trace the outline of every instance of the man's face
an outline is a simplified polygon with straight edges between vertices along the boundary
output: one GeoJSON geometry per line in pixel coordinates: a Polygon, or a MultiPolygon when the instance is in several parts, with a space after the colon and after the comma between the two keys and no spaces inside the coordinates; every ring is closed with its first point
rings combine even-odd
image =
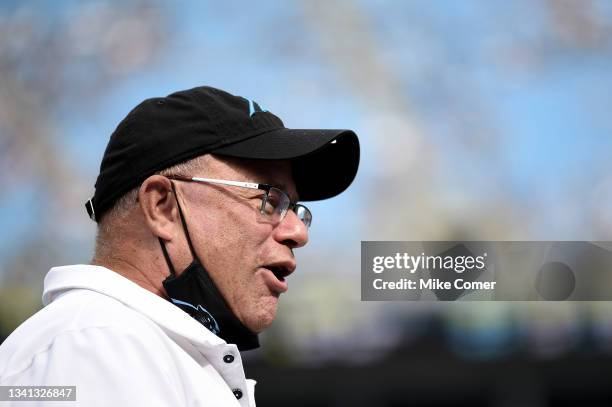
{"type": "MultiPolygon", "coordinates": [[[[307,228],[293,211],[289,211],[280,223],[274,224],[259,212],[263,191],[224,185],[188,183],[177,182],[176,185],[195,250],[207,270],[234,313],[252,332],[260,332],[271,324],[275,316],[278,298],[288,287],[284,277],[295,269],[296,265],[292,249],[304,246],[308,240],[307,228]]],[[[277,186],[288,194],[292,201],[296,200],[296,189],[291,173],[291,167],[289,161],[271,161],[232,159],[209,155],[205,157],[205,168],[202,173],[185,175],[226,180],[265,183],[277,186]]]]}

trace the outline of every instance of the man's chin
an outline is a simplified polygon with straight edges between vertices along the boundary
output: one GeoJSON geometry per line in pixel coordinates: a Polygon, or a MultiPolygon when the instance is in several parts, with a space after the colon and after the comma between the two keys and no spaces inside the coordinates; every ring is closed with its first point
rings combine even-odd
{"type": "Polygon", "coordinates": [[[257,310],[246,318],[244,322],[245,326],[254,333],[259,333],[271,326],[276,316],[277,304],[278,299],[274,297],[269,297],[271,300],[266,299],[265,303],[261,303],[257,310]]]}

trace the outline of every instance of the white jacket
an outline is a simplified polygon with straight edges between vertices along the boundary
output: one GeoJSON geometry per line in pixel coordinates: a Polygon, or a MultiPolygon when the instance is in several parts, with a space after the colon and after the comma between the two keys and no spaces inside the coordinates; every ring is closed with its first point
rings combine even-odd
{"type": "MultiPolygon", "coordinates": [[[[228,344],[171,303],[105,267],[86,265],[51,268],[45,279],[43,301],[45,307],[27,320],[12,333],[0,347],[0,386],[37,385],[76,386],[76,402],[59,403],[68,405],[97,406],[254,406],[254,381],[245,379],[241,357],[236,345],[228,344]]],[[[38,404],[20,401],[14,404],[20,407],[38,404]]]]}

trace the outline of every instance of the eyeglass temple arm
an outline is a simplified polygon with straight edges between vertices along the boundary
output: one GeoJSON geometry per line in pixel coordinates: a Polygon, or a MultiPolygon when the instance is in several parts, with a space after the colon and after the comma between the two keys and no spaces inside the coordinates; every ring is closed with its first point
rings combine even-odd
{"type": "Polygon", "coordinates": [[[248,182],[233,181],[225,180],[213,179],[197,177],[170,176],[168,178],[186,181],[190,181],[210,183],[224,185],[243,187],[253,189],[261,189],[268,190],[267,185],[248,182]]]}

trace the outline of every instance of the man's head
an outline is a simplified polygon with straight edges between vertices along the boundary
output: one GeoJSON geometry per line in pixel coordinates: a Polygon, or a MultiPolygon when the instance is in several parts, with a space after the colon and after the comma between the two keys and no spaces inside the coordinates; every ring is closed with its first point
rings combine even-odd
{"type": "Polygon", "coordinates": [[[279,223],[260,210],[265,191],[232,186],[174,180],[175,176],[196,177],[269,184],[279,186],[296,202],[297,196],[289,161],[266,161],[230,158],[207,154],[185,164],[164,171],[159,175],[150,176],[133,192],[126,195],[132,199],[104,216],[100,224],[96,257],[101,261],[121,255],[127,249],[143,261],[147,257],[163,271],[157,275],[153,284],[159,286],[168,275],[157,240],[161,238],[165,243],[175,269],[183,270],[193,261],[184,232],[176,200],[178,199],[196,253],[235,315],[253,332],[259,332],[270,325],[275,315],[278,298],[287,288],[286,276],[295,270],[296,264],[292,250],[306,245],[308,238],[308,228],[293,211],[288,211],[279,223]]]}
{"type": "Polygon", "coordinates": [[[100,224],[94,261],[118,271],[159,295],[167,296],[162,284],[175,269],[179,275],[195,258],[199,259],[232,313],[252,332],[259,332],[270,325],[275,315],[279,295],[287,289],[285,278],[296,266],[293,250],[305,245],[308,240],[309,211],[304,207],[295,206],[296,201],[324,199],[338,194],[348,187],[356,173],[359,159],[359,146],[355,134],[348,130],[287,130],[280,120],[251,101],[216,89],[202,87],[143,102],[124,119],[111,138],[103,159],[94,197],[85,205],[91,217],[100,224]],[[287,210],[274,212],[278,205],[287,210]],[[168,254],[164,258],[159,243],[168,254]]]}

